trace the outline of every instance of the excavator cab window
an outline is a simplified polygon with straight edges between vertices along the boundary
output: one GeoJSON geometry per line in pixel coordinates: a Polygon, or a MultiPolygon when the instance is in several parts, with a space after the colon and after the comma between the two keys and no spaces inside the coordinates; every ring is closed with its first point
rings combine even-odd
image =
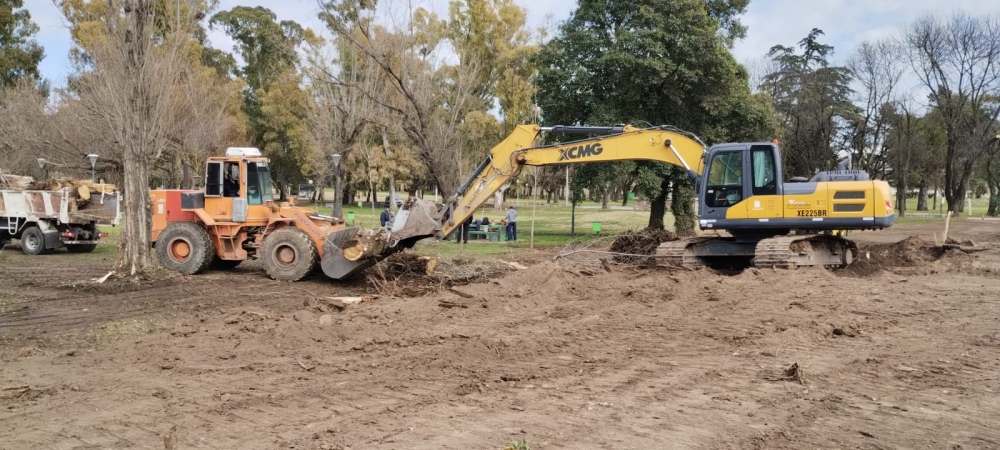
{"type": "Polygon", "coordinates": [[[773,147],[764,145],[755,145],[751,147],[751,156],[753,180],[752,195],[776,195],[777,191],[774,154],[773,147]]]}
{"type": "Polygon", "coordinates": [[[707,179],[705,202],[708,207],[729,207],[743,200],[743,159],[744,151],[724,151],[714,155],[710,163],[707,179]]]}

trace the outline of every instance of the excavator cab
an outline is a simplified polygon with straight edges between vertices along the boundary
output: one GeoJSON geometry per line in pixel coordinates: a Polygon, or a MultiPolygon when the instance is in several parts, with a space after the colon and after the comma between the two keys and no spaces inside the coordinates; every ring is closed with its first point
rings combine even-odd
{"type": "Polygon", "coordinates": [[[782,187],[780,182],[782,173],[780,154],[776,146],[769,143],[754,143],[750,144],[725,144],[712,147],[705,155],[705,171],[699,183],[699,209],[702,228],[718,228],[718,223],[732,217],[753,215],[755,219],[767,219],[780,217],[781,212],[777,200],[781,193],[782,187]]]}
{"type": "Polygon", "coordinates": [[[841,163],[837,170],[819,172],[810,180],[792,180],[784,184],[780,149],[774,143],[737,143],[712,146],[705,154],[704,162],[705,171],[699,181],[699,216],[701,229],[724,229],[739,234],[752,230],[757,236],[763,231],[773,234],[783,234],[793,230],[855,230],[884,228],[891,225],[894,218],[887,184],[871,180],[866,172],[859,170],[850,170],[847,163],[841,163]]]}

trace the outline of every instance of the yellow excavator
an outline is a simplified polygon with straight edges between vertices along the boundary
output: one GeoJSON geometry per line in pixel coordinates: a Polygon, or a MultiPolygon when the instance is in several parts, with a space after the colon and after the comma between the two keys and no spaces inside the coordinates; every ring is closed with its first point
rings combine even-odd
{"type": "Polygon", "coordinates": [[[892,226],[895,218],[889,185],[885,181],[871,180],[866,172],[850,169],[842,161],[837,170],[819,172],[811,178],[791,177],[784,181],[780,150],[776,144],[767,142],[721,144],[708,147],[696,136],[673,127],[664,126],[641,129],[630,126],[602,127],[520,125],[497,146],[441,208],[428,201],[410,199],[393,224],[390,251],[413,246],[419,239],[447,236],[503,186],[511,182],[525,166],[537,166],[633,160],[659,161],[685,169],[696,189],[699,225],[702,230],[725,230],[715,236],[694,237],[661,244],[657,254],[671,263],[686,266],[728,266],[734,264],[784,268],[819,265],[841,267],[851,264],[858,252],[856,244],[842,236],[848,230],[880,229],[892,226]],[[533,145],[542,133],[589,136],[575,141],[543,146],[533,145]]]}

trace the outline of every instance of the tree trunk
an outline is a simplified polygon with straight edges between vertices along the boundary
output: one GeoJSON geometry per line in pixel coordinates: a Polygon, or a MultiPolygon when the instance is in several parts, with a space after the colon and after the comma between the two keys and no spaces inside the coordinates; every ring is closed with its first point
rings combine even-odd
{"type": "Polygon", "coordinates": [[[693,187],[688,179],[686,174],[679,170],[673,170],[672,180],[673,192],[672,210],[675,222],[675,232],[680,236],[690,236],[695,234],[695,225],[697,218],[695,213],[694,202],[695,193],[693,187]]]}
{"type": "Polygon", "coordinates": [[[182,160],[182,178],[181,189],[192,189],[192,178],[190,172],[190,163],[186,158],[182,160]]]}
{"type": "MultiPolygon", "coordinates": [[[[389,190],[390,208],[397,211],[399,208],[396,203],[395,199],[396,195],[395,186],[395,177],[393,172],[390,172],[389,177],[389,190]]],[[[387,159],[391,159],[392,152],[390,148],[388,136],[385,128],[381,128],[380,131],[384,153],[387,159]]]]}
{"type": "Polygon", "coordinates": [[[127,106],[128,112],[124,122],[122,146],[124,159],[124,205],[125,219],[119,246],[118,270],[132,276],[145,272],[152,266],[150,246],[151,228],[149,193],[150,136],[146,133],[152,126],[152,100],[148,88],[143,82],[149,39],[147,27],[154,4],[149,0],[130,0],[126,2],[126,22],[124,75],[126,89],[128,93],[127,106]]]}
{"type": "Polygon", "coordinates": [[[609,209],[610,192],[609,188],[605,186],[602,190],[602,209],[605,210],[609,209]]]}
{"type": "Polygon", "coordinates": [[[898,216],[902,217],[905,215],[907,195],[907,177],[904,170],[901,173],[897,180],[896,205],[896,209],[898,216]]]}
{"type": "Polygon", "coordinates": [[[576,202],[573,202],[571,208],[571,236],[576,236],[575,231],[575,216],[576,202]]]}
{"type": "Polygon", "coordinates": [[[989,183],[989,196],[990,194],[987,216],[994,217],[1000,216],[1000,181],[994,180],[989,183]]]}
{"type": "Polygon", "coordinates": [[[623,188],[622,195],[622,202],[621,206],[623,207],[627,206],[628,202],[628,188],[623,188]]]}
{"type": "MultiPolygon", "coordinates": [[[[926,180],[922,180],[919,185],[918,192],[917,211],[928,211],[927,199],[928,193],[928,185],[926,180]]],[[[936,207],[936,191],[935,193],[935,209],[936,207]]]]}
{"type": "Polygon", "coordinates": [[[1000,216],[1000,171],[995,168],[1000,158],[1000,149],[993,149],[987,153],[985,167],[986,181],[990,198],[988,208],[986,215],[992,217],[1000,216]]]}
{"type": "Polygon", "coordinates": [[[666,201],[671,189],[669,178],[662,178],[660,188],[656,196],[651,200],[650,215],[648,227],[654,229],[665,229],[664,219],[666,211],[666,201]]]}

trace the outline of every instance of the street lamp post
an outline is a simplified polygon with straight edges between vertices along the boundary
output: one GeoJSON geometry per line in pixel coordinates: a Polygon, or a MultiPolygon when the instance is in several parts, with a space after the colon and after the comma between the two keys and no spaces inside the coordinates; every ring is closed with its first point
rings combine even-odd
{"type": "Polygon", "coordinates": [[[333,217],[342,218],[342,210],[341,177],[339,169],[339,165],[343,156],[338,153],[333,153],[330,157],[334,167],[335,176],[334,197],[333,217]]]}
{"type": "Polygon", "coordinates": [[[89,159],[92,167],[92,182],[96,184],[96,163],[99,157],[97,154],[88,154],[85,158],[89,159]]]}

